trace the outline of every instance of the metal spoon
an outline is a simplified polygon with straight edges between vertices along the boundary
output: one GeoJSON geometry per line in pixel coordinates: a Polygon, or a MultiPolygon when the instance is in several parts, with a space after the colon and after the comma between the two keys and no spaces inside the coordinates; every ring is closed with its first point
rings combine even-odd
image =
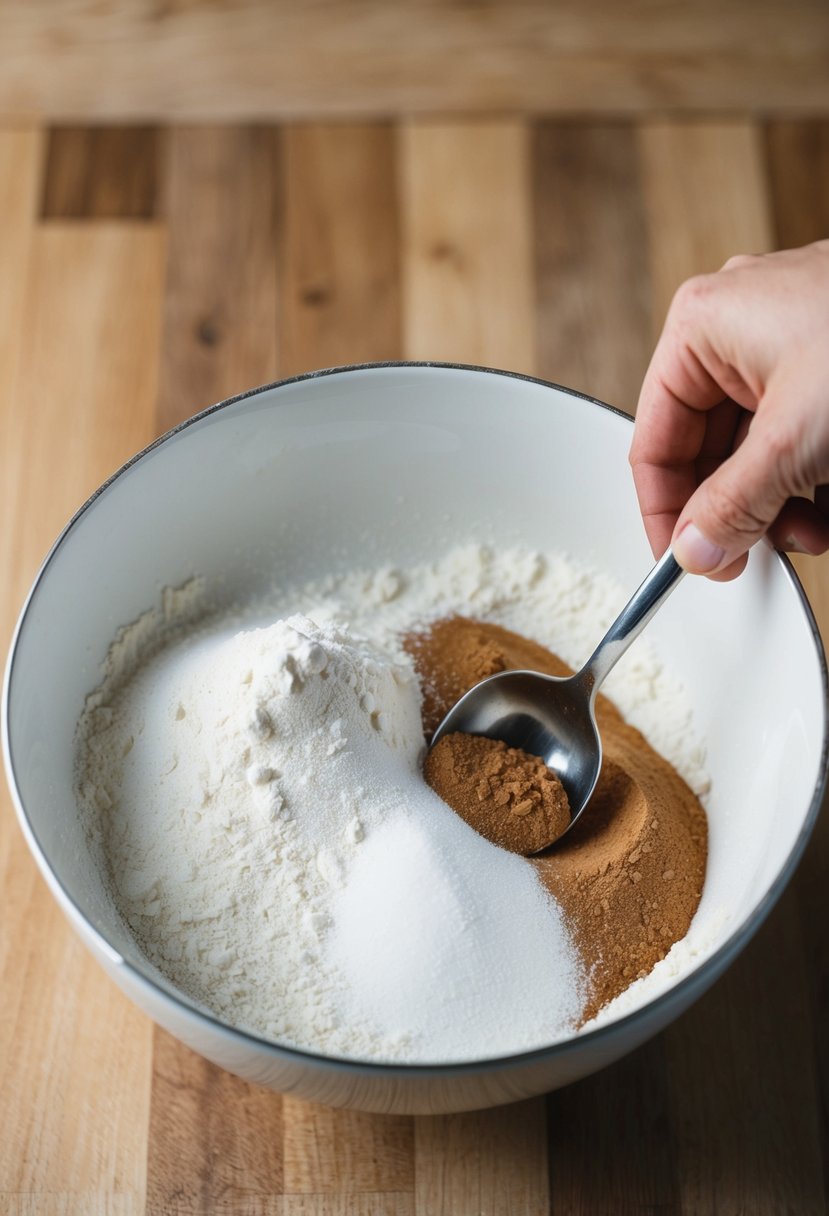
{"type": "Polygon", "coordinates": [[[594,711],[597,691],[608,674],[685,574],[669,548],[634,594],[583,667],[570,678],[557,678],[527,670],[509,671],[488,677],[469,690],[448,712],[432,738],[432,748],[444,735],[460,732],[497,739],[538,756],[557,774],[568,796],[571,816],[568,832],[583,813],[596,786],[602,765],[602,746],[594,711]]]}

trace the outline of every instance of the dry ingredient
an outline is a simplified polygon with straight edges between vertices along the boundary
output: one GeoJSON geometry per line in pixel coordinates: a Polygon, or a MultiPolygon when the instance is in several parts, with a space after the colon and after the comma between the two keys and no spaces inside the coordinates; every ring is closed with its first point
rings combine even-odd
{"type": "MultiPolygon", "coordinates": [[[[590,991],[583,1018],[588,1019],[635,981],[648,973],[687,932],[701,896],[707,854],[707,826],[704,810],[686,783],[634,728],[626,724],[612,703],[600,694],[596,710],[605,756],[598,788],[584,815],[551,854],[533,860],[545,884],[564,908],[588,970],[590,991]]],[[[476,682],[482,664],[493,671],[527,668],[558,676],[570,674],[569,668],[545,648],[496,625],[453,617],[407,639],[406,645],[429,692],[428,712],[438,723],[454,701],[476,682]]],[[[459,734],[442,739],[426,761],[425,776],[435,790],[470,822],[474,820],[478,746],[490,742],[459,734]]],[[[515,832],[509,816],[491,816],[485,834],[511,848],[515,832]]],[[[488,791],[496,803],[504,777],[492,776],[488,791]]]]}
{"type": "Polygon", "coordinates": [[[125,685],[96,693],[82,723],[80,796],[90,816],[97,812],[117,903],[149,959],[191,997],[236,1025],[306,1048],[362,1058],[443,1061],[526,1050],[576,1029],[586,994],[581,962],[559,907],[528,863],[490,844],[448,809],[421,779],[420,694],[410,662],[392,660],[346,629],[294,616],[263,629],[184,636],[142,665],[125,685]]]}
{"type": "MultiPolygon", "coordinates": [[[[148,958],[191,998],[234,1024],[320,1051],[372,1059],[466,1059],[535,1047],[566,1037],[597,1004],[596,968],[587,989],[579,955],[587,957],[579,926],[575,951],[561,907],[572,925],[575,915],[556,886],[553,873],[492,846],[470,829],[423,784],[416,757],[423,746],[411,656],[403,650],[402,636],[463,610],[543,641],[572,662],[584,653],[617,612],[625,593],[610,580],[562,556],[470,545],[451,550],[439,560],[401,570],[383,567],[280,588],[262,600],[176,637],[175,598],[125,631],[113,647],[102,686],[91,696],[79,726],[78,794],[95,844],[109,867],[114,901],[148,958]],[[397,747],[387,747],[400,718],[384,701],[395,671],[407,705],[397,747]],[[439,918],[420,928],[436,863],[441,875],[439,918]],[[341,679],[343,668],[369,657],[382,694],[365,687],[366,673],[341,679]],[[507,986],[503,1003],[491,978],[504,972],[507,986]],[[337,712],[337,689],[350,700],[348,713],[337,712]],[[284,760],[301,736],[307,746],[284,760]],[[193,795],[194,755],[201,783],[193,795]],[[302,834],[305,809],[312,829],[302,834]],[[300,609],[305,621],[287,620],[300,609]]],[[[694,737],[682,691],[642,640],[609,680],[616,699],[699,792],[705,789],[704,754],[694,737]]],[[[659,990],[696,962],[708,939],[688,935],[650,975],[601,1010],[602,1020],[659,990]]],[[[640,887],[641,856],[617,862],[618,848],[592,872],[589,846],[574,830],[567,838],[571,888],[586,894],[622,864],[631,869],[630,890],[640,887]]],[[[483,631],[484,651],[467,636],[468,659],[449,701],[506,660],[483,631]]],[[[673,847],[662,816],[641,824],[618,820],[631,855],[645,827],[667,848],[673,847]]],[[[634,758],[628,766],[649,810],[658,801],[634,758]]],[[[640,925],[646,947],[665,909],[650,908],[640,925]]],[[[437,673],[426,675],[425,708],[435,714],[437,673]]],[[[548,653],[547,671],[567,670],[548,653]]],[[[612,956],[609,919],[605,953],[612,956]]],[[[634,908],[620,899],[620,915],[634,908]]]]}
{"type": "Polygon", "coordinates": [[[486,839],[512,852],[525,856],[532,854],[559,838],[571,822],[568,799],[560,780],[538,757],[508,746],[503,741],[461,733],[445,736],[428,752],[424,764],[424,776],[427,782],[449,806],[486,839]]]}

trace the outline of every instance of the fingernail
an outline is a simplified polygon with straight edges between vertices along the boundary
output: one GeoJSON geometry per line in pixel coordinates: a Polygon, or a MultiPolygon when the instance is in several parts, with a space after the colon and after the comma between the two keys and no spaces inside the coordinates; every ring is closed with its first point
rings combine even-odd
{"type": "Polygon", "coordinates": [[[801,541],[792,534],[786,538],[782,547],[783,551],[797,553],[811,556],[815,556],[813,551],[805,547],[801,541]]]}
{"type": "Polygon", "coordinates": [[[716,570],[722,563],[725,557],[725,549],[715,544],[702,534],[693,522],[687,522],[673,542],[672,548],[675,559],[685,570],[692,573],[703,574],[716,570]]]}

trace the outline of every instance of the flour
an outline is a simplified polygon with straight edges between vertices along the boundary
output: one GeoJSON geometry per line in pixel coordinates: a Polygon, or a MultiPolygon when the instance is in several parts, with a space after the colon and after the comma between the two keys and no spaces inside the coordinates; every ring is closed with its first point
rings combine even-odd
{"type": "Polygon", "coordinates": [[[186,636],[150,658],[105,708],[97,704],[85,742],[83,800],[99,811],[118,905],[151,961],[196,1000],[236,1024],[299,1046],[335,1054],[390,1059],[460,1059],[535,1046],[572,1030],[583,1007],[583,976],[561,913],[527,864],[490,845],[453,814],[421,781],[420,695],[410,663],[390,659],[338,625],[322,627],[297,614],[263,629],[186,636]],[[490,987],[492,970],[500,976],[495,998],[490,987]]]}
{"type": "MultiPolygon", "coordinates": [[[[460,1061],[533,1049],[572,1034],[584,1003],[584,976],[563,918],[527,863],[488,844],[448,809],[422,781],[419,688],[399,639],[409,629],[454,611],[495,621],[544,643],[575,664],[583,659],[625,599],[618,586],[561,557],[470,546],[416,569],[361,572],[285,590],[198,627],[176,632],[175,600],[150,623],[124,632],[79,723],[78,798],[110,873],[113,898],[149,960],[192,998],[230,1023],[296,1046],[332,1055],[416,1062],[460,1061]]],[[[622,660],[609,693],[699,792],[705,787],[703,752],[692,742],[682,694],[641,641],[634,659],[622,660]]]]}

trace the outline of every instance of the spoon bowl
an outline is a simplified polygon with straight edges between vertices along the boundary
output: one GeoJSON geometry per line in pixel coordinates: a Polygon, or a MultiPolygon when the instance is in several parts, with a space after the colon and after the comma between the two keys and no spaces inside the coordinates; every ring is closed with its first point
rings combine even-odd
{"type": "Polygon", "coordinates": [[[595,717],[595,702],[598,689],[608,674],[680,581],[684,574],[669,548],[634,594],[583,667],[572,677],[558,678],[527,670],[508,671],[491,676],[475,685],[450,709],[432,738],[431,747],[447,735],[458,732],[497,739],[538,757],[557,775],[568,797],[571,819],[563,832],[534,853],[544,852],[572,828],[586,808],[598,782],[602,763],[602,744],[595,717]]]}

